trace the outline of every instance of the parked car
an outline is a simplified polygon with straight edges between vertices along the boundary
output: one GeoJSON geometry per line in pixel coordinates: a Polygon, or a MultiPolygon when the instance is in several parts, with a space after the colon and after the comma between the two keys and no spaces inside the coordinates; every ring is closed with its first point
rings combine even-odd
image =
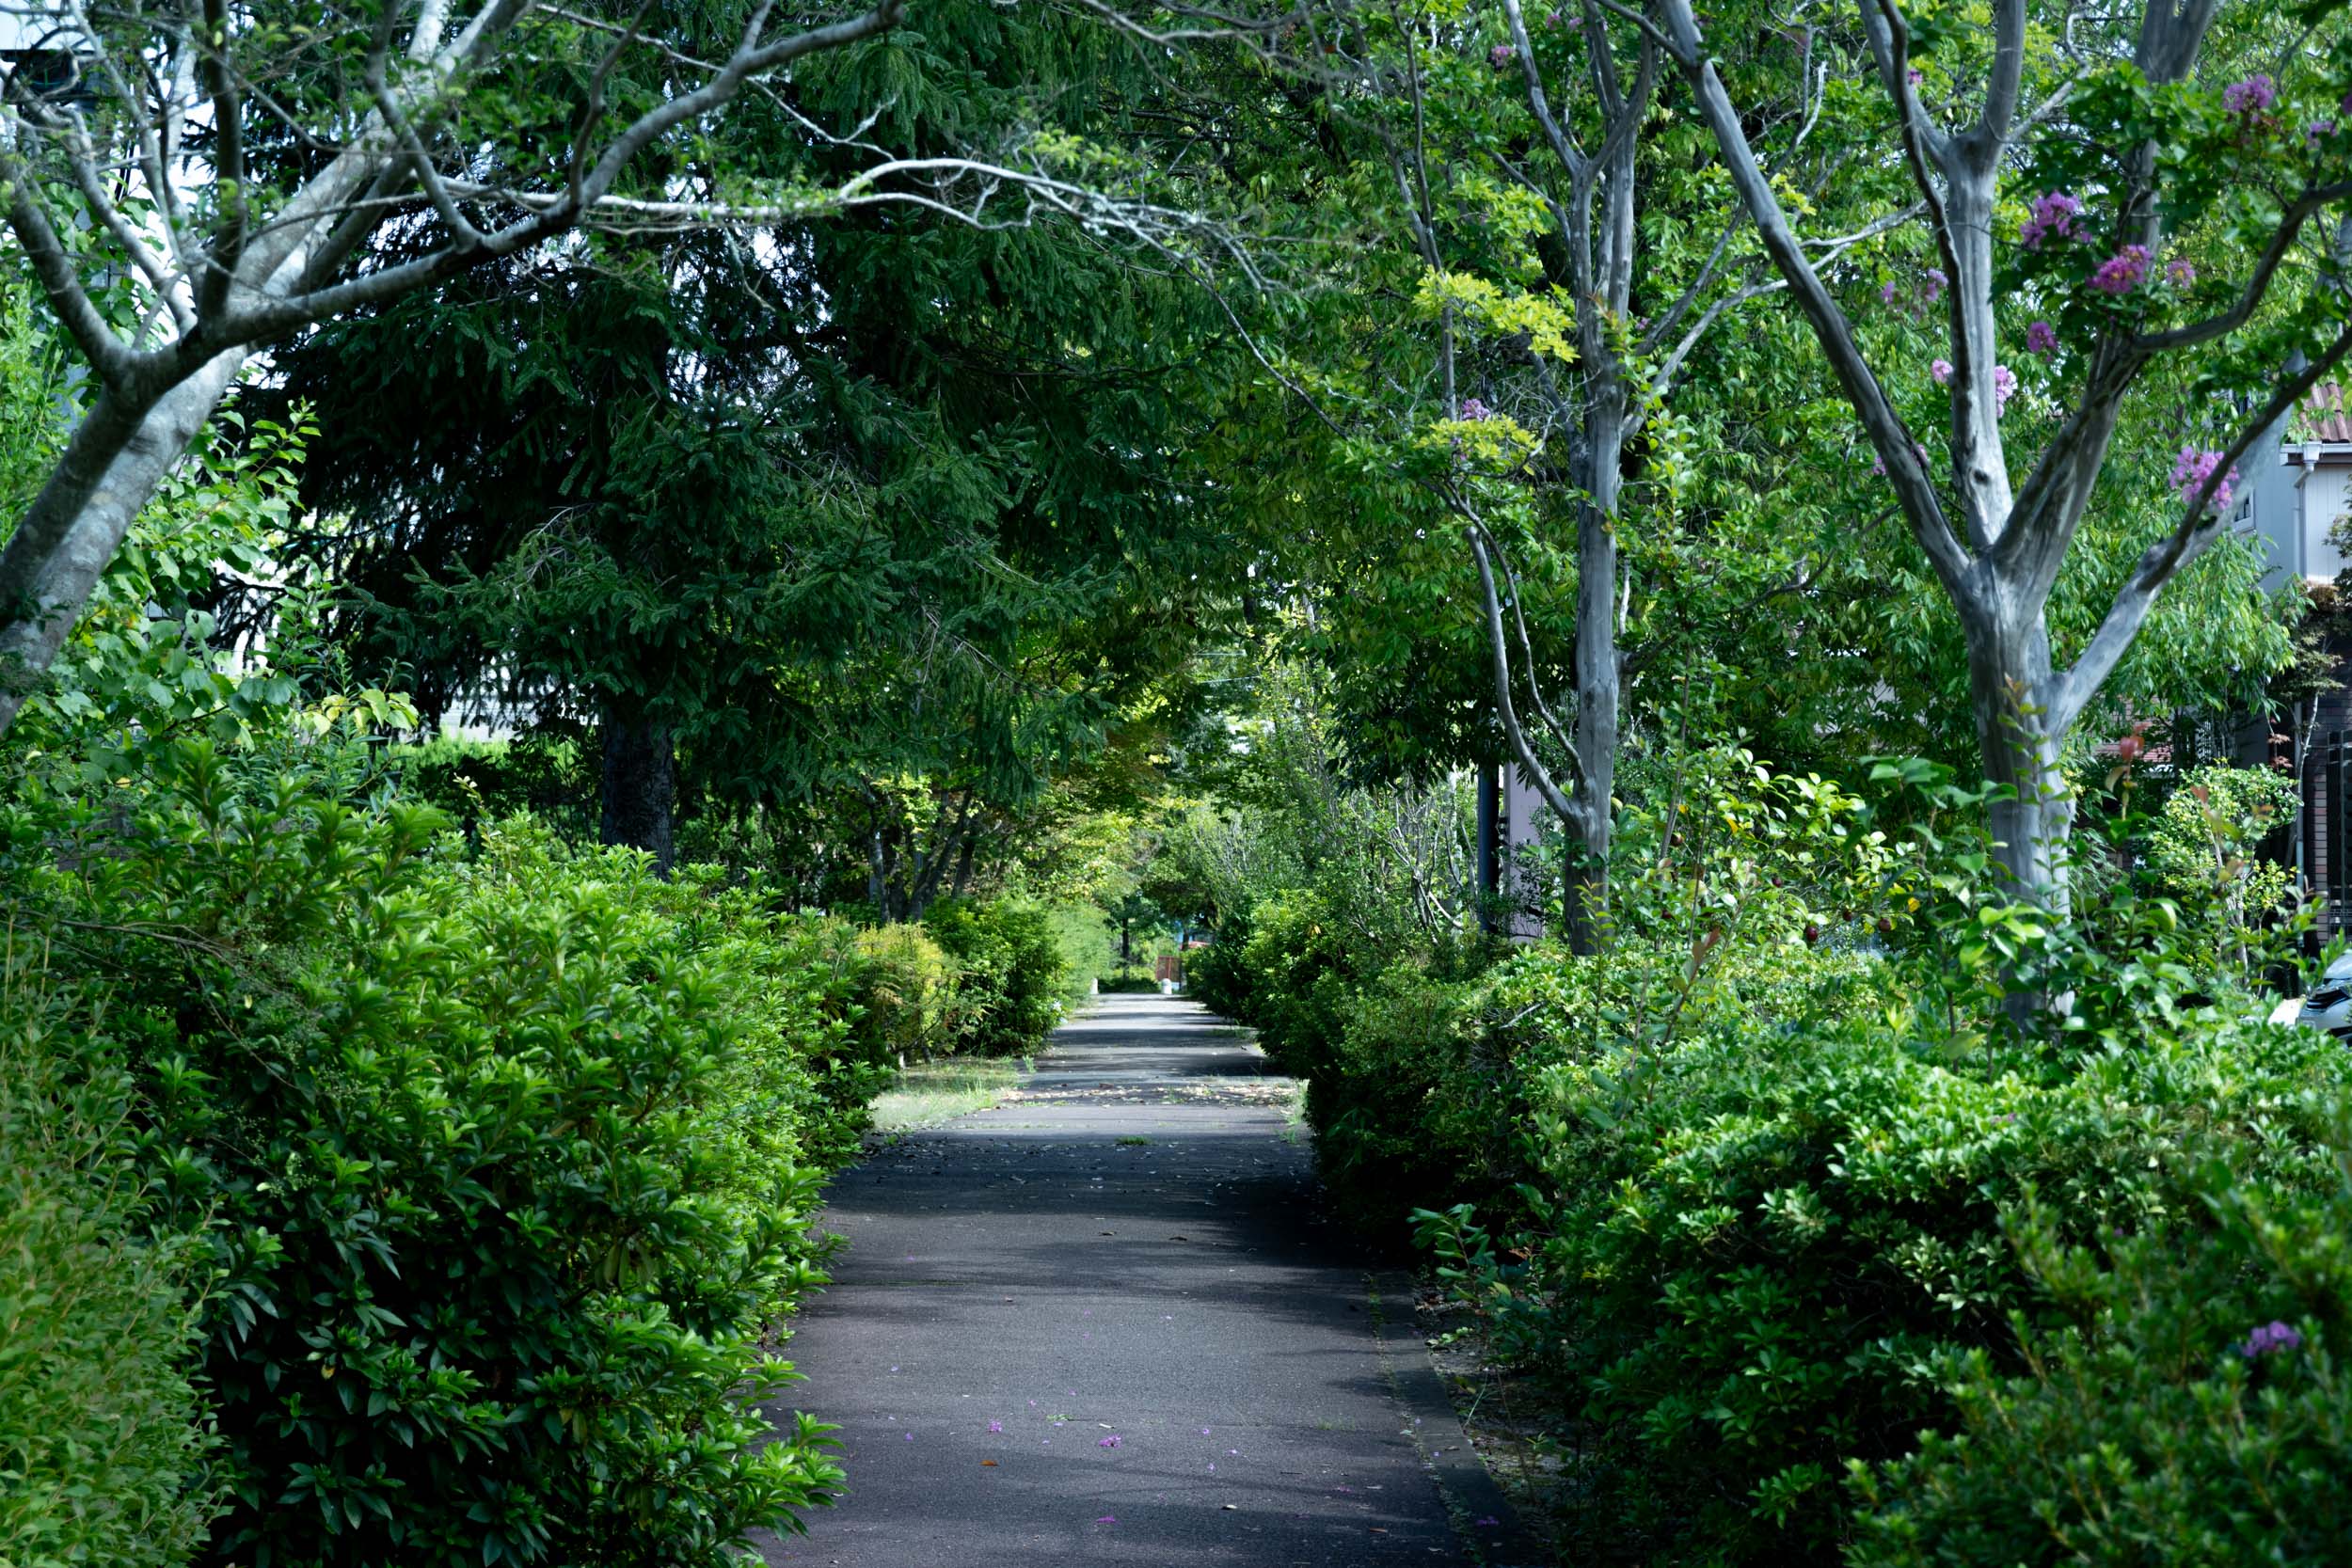
{"type": "Polygon", "coordinates": [[[2322,1029],[2340,1039],[2352,1039],[2352,953],[2348,953],[2330,963],[2310,991],[2295,1006],[2293,1021],[2299,1026],[2322,1029]]]}

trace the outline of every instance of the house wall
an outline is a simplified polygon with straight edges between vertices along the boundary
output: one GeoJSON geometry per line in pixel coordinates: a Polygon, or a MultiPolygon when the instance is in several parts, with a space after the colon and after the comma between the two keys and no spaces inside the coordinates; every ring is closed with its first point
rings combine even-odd
{"type": "Polygon", "coordinates": [[[2352,464],[2310,460],[2298,470],[2300,520],[2310,562],[2302,575],[2331,580],[2346,566],[2346,558],[2328,539],[2336,522],[2352,510],[2352,464]]]}
{"type": "Polygon", "coordinates": [[[2275,592],[2288,582],[2307,576],[2301,512],[2300,483],[2305,471],[2285,462],[2285,453],[2260,444],[2253,451],[2272,450],[2278,454],[2256,470],[2249,493],[2249,508],[2237,526],[2257,539],[2270,564],[2262,583],[2266,591],[2275,592]]]}

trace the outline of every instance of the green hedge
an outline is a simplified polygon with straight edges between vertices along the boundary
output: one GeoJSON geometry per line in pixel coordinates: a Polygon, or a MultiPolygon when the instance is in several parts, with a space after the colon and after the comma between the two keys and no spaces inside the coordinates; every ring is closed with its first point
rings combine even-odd
{"type": "Polygon", "coordinates": [[[124,1065],[153,1227],[201,1244],[212,1275],[201,1300],[196,1368],[218,1437],[208,1476],[229,1500],[199,1560],[250,1564],[728,1563],[748,1530],[783,1527],[838,1484],[821,1427],[805,1420],[775,1440],[756,1405],[792,1376],[770,1350],[782,1314],[819,1275],[823,1248],[805,1232],[824,1163],[852,1148],[870,1087],[850,1041],[856,1013],[817,955],[829,937],[705,880],[659,881],[631,852],[571,853],[534,827],[490,828],[470,855],[436,813],[390,798],[332,744],[226,752],[188,741],[159,747],[132,785],[77,796],[29,789],[0,818],[0,868],[8,905],[51,955],[39,985],[58,1001],[72,1059],[124,1065]]]}
{"type": "Polygon", "coordinates": [[[1009,897],[984,902],[963,899],[940,900],[925,911],[924,929],[961,967],[968,1020],[968,1048],[983,1054],[1000,1056],[1030,1053],[1040,1049],[1065,1013],[1064,991],[1070,971],[1049,911],[1030,901],[1009,897]]]}
{"type": "Polygon", "coordinates": [[[2037,1296],[2004,1230],[2004,1215],[2035,1197],[2065,1241],[2172,1230],[2200,1219],[2190,1179],[2216,1148],[2270,1181],[2306,1181],[2347,1069],[2340,1047],[2317,1034],[2217,1023],[2050,1076],[1954,1070],[1923,1043],[1883,1027],[1815,1032],[1731,1029],[1645,1062],[1612,1056],[1553,1069],[1534,1136],[1546,1204],[1531,1260],[1508,1282],[1520,1337],[1544,1332],[1555,1374],[1579,1394],[1590,1447],[1607,1457],[1596,1505],[1672,1561],[1695,1551],[1725,1563],[1823,1560],[1835,1556],[1849,1526],[1840,1484],[1848,1464],[1899,1456],[1954,1410],[1933,1369],[1951,1354],[2010,1347],[2011,1313],[2035,1309],[2037,1296]]]}
{"type": "Polygon", "coordinates": [[[1372,974],[1311,894],[1264,898],[1193,970],[1194,991],[1257,1028],[1278,1065],[1305,1076],[1321,1175],[1347,1211],[1382,1228],[1414,1202],[1439,1271],[1486,1321],[1494,1353],[1529,1374],[1572,1470],[1569,1551],[1608,1560],[1757,1565],[1852,1561],[1877,1568],[2010,1568],[2013,1563],[2331,1560],[2344,1554],[2339,1501],[2322,1479],[2344,1461],[2343,1389],[2332,1359],[2345,1338],[2345,1179],[2331,1158],[2352,1060],[2324,1035],[2265,1025],[2249,997],[2204,1008],[2173,1001],[2189,969],[2142,935],[2148,905],[2117,906],[2122,940],[2057,933],[2081,988],[2074,1028],[2021,1034],[1947,1009],[1910,974],[1942,950],[1878,957],[1784,922],[1695,961],[1688,945],[1631,941],[1601,958],[1534,946],[1481,970],[1478,952],[1404,954],[1372,974]],[[2292,1352],[2240,1353],[2253,1328],[2279,1321],[2301,1337],[2292,1352]]]}
{"type": "Polygon", "coordinates": [[[1938,1371],[1959,1404],[1952,1434],[1925,1433],[1915,1454],[1855,1474],[1859,1535],[1849,1556],[1855,1568],[2038,1568],[2087,1564],[2160,1568],[2235,1568],[2352,1560],[2352,1424],[2344,1354],[2352,1342],[2352,1165],[2340,1143],[2328,1190],[2289,1194],[2212,1165],[2193,1184],[2211,1227],[2175,1227],[2089,1247],[2072,1246],[2045,1204],[2022,1208],[2012,1230],[2028,1275],[2058,1322],[2049,1326],[2019,1321],[2016,1354],[1996,1358],[1980,1351],[1949,1358],[1938,1371]]]}
{"type": "Polygon", "coordinates": [[[219,1497],[205,1472],[211,1447],[188,1377],[198,1327],[187,1298],[197,1249],[189,1237],[152,1229],[137,1137],[128,1122],[133,1085],[119,1066],[55,1033],[61,1022],[22,945],[10,942],[0,976],[0,1560],[16,1568],[96,1564],[161,1568],[184,1561],[207,1531],[219,1497]]]}

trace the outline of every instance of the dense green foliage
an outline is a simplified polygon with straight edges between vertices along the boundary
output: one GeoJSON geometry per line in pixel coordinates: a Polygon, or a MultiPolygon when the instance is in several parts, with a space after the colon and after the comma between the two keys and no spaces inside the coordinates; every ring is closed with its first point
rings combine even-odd
{"type": "Polygon", "coordinates": [[[71,1041],[53,1035],[67,1020],[37,966],[12,961],[0,984],[0,1537],[8,1562],[34,1568],[97,1562],[159,1566],[184,1562],[205,1534],[219,1491],[204,1475],[210,1446],[187,1376],[196,1325],[186,1292],[196,1269],[191,1239],[154,1225],[153,1192],[137,1163],[142,1139],[128,1120],[134,1087],[118,1062],[80,1060],[71,1041]]]}
{"type": "Polygon", "coordinates": [[[1989,891],[1974,799],[1926,763],[1878,768],[1875,808],[1829,784],[1777,775],[1735,752],[1664,758],[1665,809],[1628,811],[1612,949],[1581,958],[1543,943],[1507,954],[1453,927],[1412,936],[1410,879],[1366,863],[1301,877],[1293,813],[1272,823],[1228,889],[1217,945],[1193,962],[1195,994],[1255,1026],[1275,1062],[1303,1076],[1323,1178],[1357,1220],[1391,1238],[1417,1207],[1419,1239],[1502,1358],[1553,1412],[1575,1555],[1658,1562],[1932,1562],[2131,1561],[2134,1531],[2195,1524],[2210,1561],[2265,1561],[2266,1544],[2323,1539],[2335,1505],[2287,1481],[2328,1464],[2339,1396],[2325,1352],[2333,1252],[2314,1216],[2343,1182],[2333,1152],[2352,1064],[2327,1036],[2254,1022],[2269,1006],[2251,985],[2277,952],[2269,893],[2248,890],[2249,854],[2280,805],[2276,781],[2215,769],[2142,783],[2162,803],[2142,814],[2122,789],[2095,854],[2098,896],[2073,919],[2022,911],[1989,891]],[[2000,1001],[2019,982],[2065,990],[2064,1012],[2012,1019],[2000,1001]],[[2249,1362],[2231,1348],[2276,1318],[2306,1343],[2249,1362]],[[2108,1376],[2141,1393],[2115,1405],[2093,1395],[2108,1376]],[[2252,1510],[2219,1495],[2263,1473],[2252,1510]]]}
{"type": "Polygon", "coordinates": [[[925,932],[961,966],[963,992],[969,1000],[969,1039],[974,1050],[988,1055],[1020,1054],[1036,1050],[1061,1018],[1068,965],[1046,911],[1034,903],[1007,899],[985,905],[948,899],[933,906],[925,917],[925,932]]]}
{"type": "Polygon", "coordinates": [[[773,1316],[819,1277],[805,1218],[820,1171],[802,1150],[863,1103],[824,1094],[828,1035],[813,986],[783,987],[742,960],[776,937],[660,882],[626,854],[580,863],[532,833],[492,833],[477,858],[434,853],[437,812],[362,799],[335,747],[272,746],[237,755],[183,740],[156,746],[135,790],[30,799],[9,816],[5,868],[23,939],[56,942],[44,982],[73,996],[69,1037],[81,1059],[122,1058],[137,1082],[158,1225],[202,1240],[214,1276],[202,1301],[200,1367],[230,1506],[204,1553],[222,1561],[722,1561],[739,1534],[821,1497],[837,1479],[815,1425],[762,1447],[768,1425],[738,1402],[789,1376],[762,1345],[773,1316]],[[51,870],[62,843],[76,873],[51,870]]]}
{"type": "MultiPolygon", "coordinates": [[[[628,114],[731,45],[740,7],[629,15],[531,7],[507,78],[462,80],[406,163],[463,150],[466,189],[372,211],[341,277],[412,276],[272,336],[270,369],[170,442],[60,654],[0,684],[0,1564],[721,1564],[844,1485],[820,1420],[777,1417],[793,1307],[824,1280],[816,1197],[900,1069],[952,1053],[1028,1058],[1091,985],[1137,990],[1187,936],[1186,985],[1299,1080],[1327,1192],[1379,1244],[1419,1247],[1541,1427],[1574,1561],[1900,1568],[2344,1560],[2347,1059],[2330,1037],[2265,1024],[2274,981],[2321,955],[2287,841],[2299,782],[2258,763],[2269,724],[2307,741],[2344,636],[2194,482],[2276,465],[2271,436],[2222,451],[2283,376],[2344,363],[2352,31],[2342,6],[2222,7],[2179,81],[2131,64],[2128,16],[2041,7],[2010,66],[2034,116],[2004,135],[1962,260],[1919,172],[1988,99],[1987,18],[1938,3],[1850,13],[1710,4],[1705,41],[1740,120],[1728,134],[1659,43],[1685,0],[1563,10],[1443,3],[1168,13],[938,0],[890,14],[660,143],[616,190],[733,214],[628,210],[564,239],[414,268],[579,149],[580,81],[628,114]],[[2078,691],[2061,682],[2163,539],[2196,525],[2194,555],[2078,691]],[[1732,177],[1750,135],[1820,287],[1796,290],[1732,177]],[[2020,612],[1998,648],[1940,540],[2020,612]],[[2047,865],[1994,832],[2032,813],[2047,865]],[[1508,760],[1580,800],[1497,785],[1508,760]]],[[[68,363],[111,323],[161,334],[206,290],[130,251],[151,219],[45,161],[0,252],[0,548],[129,383],[68,363]],[[47,210],[74,215],[64,251],[30,266],[47,210]],[[102,320],[55,320],[78,278],[102,320]]],[[[243,156],[258,209],[277,212],[352,105],[339,35],[306,24],[243,156]]],[[[284,40],[269,8],[230,7],[218,50],[258,62],[284,40]]],[[[5,146],[59,151],[11,52],[5,146]]],[[[182,59],[186,18],[131,6],[104,23],[182,59]]],[[[111,82],[76,124],[129,148],[111,82]]],[[[221,195],[220,103],[189,151],[221,195]]],[[[0,603],[0,636],[31,625],[29,578],[0,603]]]]}
{"type": "MultiPolygon", "coordinates": [[[[792,1377],[772,1351],[781,1313],[823,1277],[808,1218],[823,1171],[850,1155],[893,1053],[945,1049],[966,1005],[981,1046],[1034,1050],[1055,1009],[1038,995],[1059,958],[1028,906],[956,906],[953,928],[987,939],[955,970],[917,932],[876,933],[770,911],[756,894],[702,871],[662,881],[634,851],[576,851],[532,824],[491,825],[469,848],[437,811],[390,794],[364,753],[294,727],[278,741],[226,752],[200,739],[147,746],[133,786],[84,786],[59,757],[5,818],[12,945],[48,953],[10,994],[49,997],[56,1054],[98,1077],[73,1096],[36,1076],[13,1085],[12,1149],[33,1123],[114,1093],[136,1139],[129,1180],[154,1183],[140,1220],[207,1264],[194,1364],[220,1445],[208,1463],[230,1505],[202,1556],[278,1562],[723,1561],[748,1528],[778,1527],[839,1483],[818,1424],[805,1418],[777,1442],[755,1406],[792,1377]]],[[[123,1276],[107,1296],[145,1336],[121,1375],[148,1380],[115,1417],[135,1436],[174,1386],[181,1299],[162,1260],[96,1243],[131,1224],[118,1203],[82,1211],[33,1188],[20,1208],[51,1284],[103,1262],[123,1276]]],[[[167,1514],[173,1477],[197,1475],[193,1411],[149,1444],[164,1494],[139,1505],[167,1514]]],[[[119,1360],[72,1320],[55,1330],[95,1375],[119,1360]]]]}

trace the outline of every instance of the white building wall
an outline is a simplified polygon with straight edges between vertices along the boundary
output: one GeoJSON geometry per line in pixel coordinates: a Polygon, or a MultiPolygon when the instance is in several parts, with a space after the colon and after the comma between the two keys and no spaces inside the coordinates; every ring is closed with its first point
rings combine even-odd
{"type": "Polygon", "coordinates": [[[2307,449],[2307,462],[2300,471],[2300,519],[2308,555],[2305,577],[2332,580],[2347,564],[2345,556],[2328,538],[2337,522],[2352,510],[2352,468],[2342,462],[2313,462],[2325,449],[2307,449]]]}

